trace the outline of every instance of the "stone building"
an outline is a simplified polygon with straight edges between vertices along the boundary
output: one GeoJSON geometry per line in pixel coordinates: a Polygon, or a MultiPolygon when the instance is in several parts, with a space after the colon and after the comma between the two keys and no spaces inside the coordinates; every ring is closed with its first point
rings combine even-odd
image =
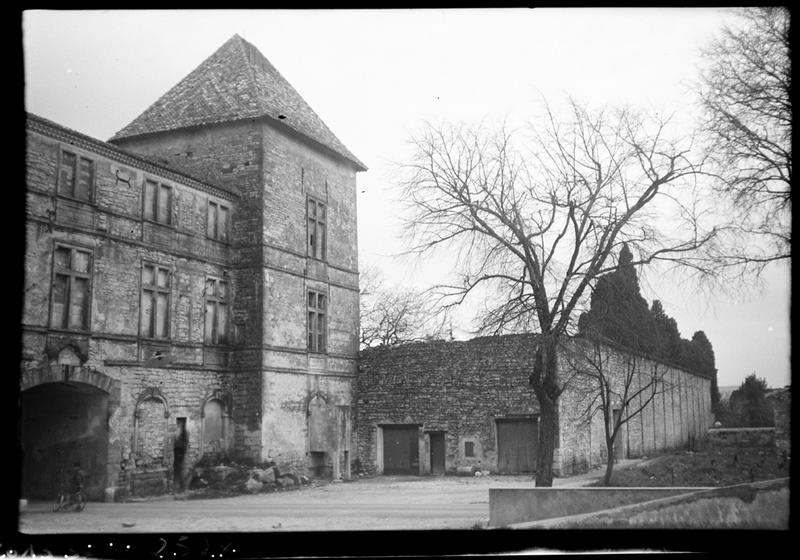
{"type": "MultiPolygon", "coordinates": [[[[502,473],[534,472],[538,437],[538,405],[528,380],[534,364],[535,335],[511,335],[450,342],[428,342],[367,349],[360,354],[356,414],[359,467],[368,473],[442,474],[472,467],[502,473]]],[[[635,387],[645,386],[647,377],[656,367],[661,385],[652,401],[631,400],[631,408],[646,404],[641,413],[625,424],[613,451],[618,458],[642,456],[698,444],[711,424],[710,379],[608,346],[602,346],[610,378],[619,380],[631,366],[635,387]]],[[[561,396],[553,473],[563,476],[605,463],[606,453],[602,415],[584,413],[590,393],[573,381],[561,396]]],[[[574,358],[579,341],[569,341],[570,352],[561,349],[558,360],[561,379],[579,366],[574,358]]]]}
{"type": "Polygon", "coordinates": [[[22,497],[52,499],[60,474],[78,460],[86,473],[90,499],[112,499],[121,495],[165,492],[184,484],[189,468],[202,457],[227,455],[277,463],[280,467],[348,476],[352,459],[352,398],[357,370],[358,294],[356,211],[356,173],[366,169],[256,48],[236,35],[108,142],[96,140],[29,113],[27,118],[25,291],[22,320],[21,427],[23,459],[22,497]]]}

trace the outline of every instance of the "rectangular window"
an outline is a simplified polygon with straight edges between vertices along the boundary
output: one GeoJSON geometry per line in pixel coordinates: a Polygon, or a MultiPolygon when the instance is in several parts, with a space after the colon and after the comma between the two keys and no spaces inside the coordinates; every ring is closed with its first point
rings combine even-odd
{"type": "Polygon", "coordinates": [[[229,215],[229,208],[217,202],[209,201],[207,219],[207,237],[223,242],[228,242],[229,215]]]}
{"type": "Polygon", "coordinates": [[[326,204],[309,197],[307,206],[308,220],[307,228],[308,244],[308,255],[312,257],[324,260],[326,253],[326,204]]]}
{"type": "Polygon", "coordinates": [[[68,151],[62,150],[59,166],[58,183],[58,194],[86,202],[91,202],[94,185],[94,164],[93,160],[80,156],[68,151]]]}
{"type": "Polygon", "coordinates": [[[468,441],[464,443],[464,451],[465,457],[474,457],[474,442],[472,442],[468,441]]]}
{"type": "Polygon", "coordinates": [[[52,327],[69,329],[88,330],[88,325],[90,304],[91,254],[87,251],[69,247],[57,246],[55,250],[51,304],[51,313],[50,322],[52,327]]]}
{"type": "Polygon", "coordinates": [[[146,180],[144,185],[143,202],[143,215],[145,219],[167,225],[171,225],[172,195],[172,189],[169,185],[160,184],[151,180],[146,180]]]}
{"type": "Polygon", "coordinates": [[[140,312],[140,335],[151,338],[169,338],[170,330],[170,318],[169,310],[171,274],[169,268],[153,264],[145,263],[142,269],[142,286],[140,312]]]}
{"type": "Polygon", "coordinates": [[[326,352],[326,316],[327,296],[319,292],[308,290],[308,297],[307,312],[308,318],[308,351],[312,352],[321,353],[326,352]]]}
{"type": "Polygon", "coordinates": [[[209,278],[206,282],[205,293],[205,342],[209,344],[226,344],[228,341],[228,310],[229,300],[228,283],[218,279],[209,278]]]}

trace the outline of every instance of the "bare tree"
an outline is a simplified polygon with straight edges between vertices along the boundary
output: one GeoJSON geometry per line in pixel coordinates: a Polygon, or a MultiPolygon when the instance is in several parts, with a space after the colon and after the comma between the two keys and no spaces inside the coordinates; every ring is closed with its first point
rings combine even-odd
{"type": "Polygon", "coordinates": [[[455,280],[438,288],[445,307],[459,304],[483,288],[487,298],[479,326],[480,331],[496,333],[512,330],[539,333],[535,363],[529,379],[540,407],[540,433],[536,479],[537,486],[551,486],[558,399],[565,386],[558,376],[556,355],[562,336],[574,330],[578,311],[585,302],[588,290],[598,277],[616,268],[615,256],[625,241],[634,253],[633,266],[654,262],[698,268],[692,252],[715,239],[716,229],[704,229],[698,209],[695,177],[700,162],[693,161],[691,137],[672,142],[667,136],[667,120],[656,117],[646,118],[629,109],[591,112],[570,99],[568,118],[558,120],[550,106],[545,104],[544,123],[533,128],[523,153],[515,144],[521,135],[502,128],[494,133],[462,126],[430,126],[412,140],[416,152],[406,166],[403,195],[409,206],[407,227],[411,254],[430,254],[440,248],[453,250],[458,268],[455,280]]]}
{"type": "Polygon", "coordinates": [[[424,291],[396,286],[388,287],[376,268],[364,267],[360,275],[360,348],[384,345],[394,345],[403,343],[440,338],[444,337],[446,320],[437,310],[432,296],[424,291]]]}
{"type": "Polygon", "coordinates": [[[636,355],[626,352],[623,357],[609,345],[596,338],[582,338],[574,341],[573,348],[566,354],[572,383],[570,390],[576,394],[581,405],[579,417],[589,422],[599,413],[602,420],[606,450],[606,468],[603,480],[605,486],[610,485],[616,458],[615,449],[623,427],[631,420],[635,418],[659,395],[669,389],[666,377],[669,368],[651,360],[648,368],[642,368],[644,360],[636,355]]]}
{"type": "Polygon", "coordinates": [[[717,262],[760,273],[769,262],[791,259],[791,140],[792,118],[790,49],[789,34],[790,17],[787,9],[778,7],[744,9],[740,12],[743,26],[726,27],[719,38],[702,52],[710,63],[701,73],[698,89],[704,114],[703,128],[707,134],[709,149],[717,163],[718,189],[732,200],[734,212],[727,231],[730,235],[725,252],[717,257],[717,262]]]}

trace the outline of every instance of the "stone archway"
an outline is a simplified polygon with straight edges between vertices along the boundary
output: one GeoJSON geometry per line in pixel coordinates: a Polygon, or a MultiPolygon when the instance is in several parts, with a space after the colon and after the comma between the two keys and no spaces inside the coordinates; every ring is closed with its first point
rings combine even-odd
{"type": "Polygon", "coordinates": [[[108,393],[88,384],[70,381],[40,384],[24,391],[21,396],[21,442],[23,451],[22,470],[22,494],[25,498],[52,500],[59,493],[61,483],[66,485],[69,471],[76,462],[86,474],[86,499],[99,501],[104,499],[108,475],[106,468],[108,457],[108,393]]]}
{"type": "Polygon", "coordinates": [[[99,501],[104,500],[109,486],[114,486],[118,477],[118,471],[109,457],[119,456],[119,445],[111,442],[110,419],[119,411],[121,383],[85,364],[86,355],[78,345],[68,343],[44,353],[39,367],[23,370],[20,381],[20,433],[22,452],[22,468],[21,493],[24,498],[53,500],[74,463],[79,463],[86,474],[85,492],[88,500],[99,501]]]}

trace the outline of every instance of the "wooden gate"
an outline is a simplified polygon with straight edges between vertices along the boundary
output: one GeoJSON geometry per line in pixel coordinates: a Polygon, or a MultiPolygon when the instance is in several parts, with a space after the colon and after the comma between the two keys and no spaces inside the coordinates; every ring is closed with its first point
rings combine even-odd
{"type": "Polygon", "coordinates": [[[384,474],[419,474],[419,445],[418,426],[397,425],[383,427],[384,474]]]}
{"type": "Polygon", "coordinates": [[[534,472],[536,468],[536,452],[538,445],[538,424],[535,418],[516,418],[514,419],[497,419],[498,467],[498,472],[505,474],[514,474],[534,472]]]}
{"type": "Polygon", "coordinates": [[[445,458],[445,443],[444,432],[432,432],[429,434],[430,438],[430,448],[431,474],[436,475],[441,475],[445,474],[446,467],[445,458]]]}

